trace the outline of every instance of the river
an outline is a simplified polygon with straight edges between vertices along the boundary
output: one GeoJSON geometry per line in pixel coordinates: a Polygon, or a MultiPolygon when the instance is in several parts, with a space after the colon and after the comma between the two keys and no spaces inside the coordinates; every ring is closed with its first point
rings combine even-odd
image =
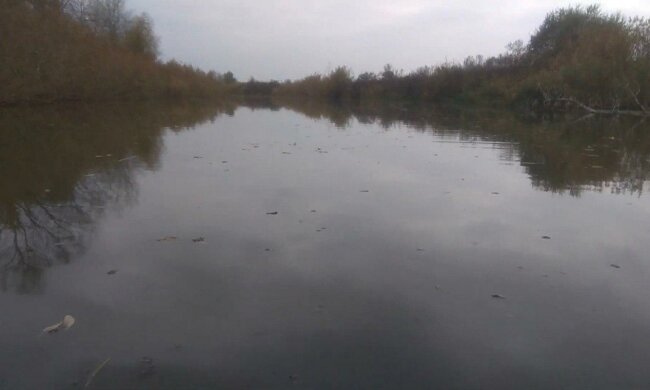
{"type": "Polygon", "coordinates": [[[635,119],[584,117],[535,120],[504,112],[391,106],[338,106],[249,102],[241,104],[117,104],[1,109],[0,123],[0,389],[133,388],[252,388],[637,389],[650,387],[650,299],[650,200],[647,194],[650,175],[650,126],[635,119]],[[75,317],[73,327],[46,335],[42,330],[67,316],[75,317]]]}

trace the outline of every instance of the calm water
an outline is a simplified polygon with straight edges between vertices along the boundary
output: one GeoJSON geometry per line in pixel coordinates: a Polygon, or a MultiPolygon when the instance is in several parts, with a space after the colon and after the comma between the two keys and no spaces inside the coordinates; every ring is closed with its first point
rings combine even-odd
{"type": "Polygon", "coordinates": [[[436,111],[385,107],[247,106],[91,106],[1,110],[0,123],[0,389],[59,389],[90,388],[244,388],[650,389],[650,200],[646,194],[650,172],[650,126],[632,121],[588,118],[524,122],[505,113],[436,111]],[[69,314],[77,319],[72,329],[49,335],[40,332],[69,314]],[[110,361],[92,377],[93,370],[110,357],[110,361]]]}

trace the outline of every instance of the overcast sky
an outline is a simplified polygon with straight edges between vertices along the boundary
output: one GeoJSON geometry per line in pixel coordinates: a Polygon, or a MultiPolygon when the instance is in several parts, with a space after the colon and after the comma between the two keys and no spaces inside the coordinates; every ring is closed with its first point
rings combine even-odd
{"type": "MultiPolygon", "coordinates": [[[[317,72],[326,72],[339,65],[348,65],[356,75],[365,71],[380,71],[387,62],[406,72],[424,65],[433,65],[449,60],[461,60],[469,55],[494,55],[503,51],[506,44],[517,39],[526,41],[548,11],[570,4],[590,4],[594,1],[530,0],[242,0],[127,0],[127,7],[134,12],[146,12],[152,16],[160,39],[163,59],[175,58],[183,62],[222,73],[230,69],[238,79],[245,80],[253,76],[260,80],[298,78],[317,72]]],[[[605,11],[620,11],[629,16],[650,16],[650,0],[608,0],[599,2],[605,11]]]]}

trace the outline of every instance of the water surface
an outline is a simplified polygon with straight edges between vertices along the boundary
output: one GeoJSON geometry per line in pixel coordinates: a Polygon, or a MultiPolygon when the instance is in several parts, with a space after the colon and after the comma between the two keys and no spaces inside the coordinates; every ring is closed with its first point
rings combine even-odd
{"type": "Polygon", "coordinates": [[[650,171],[650,129],[645,123],[613,118],[523,120],[506,113],[394,107],[277,106],[251,103],[240,106],[206,105],[84,106],[2,110],[0,114],[0,362],[0,389],[83,388],[92,371],[107,358],[111,359],[92,379],[89,388],[272,388],[641,389],[650,386],[647,364],[650,359],[650,259],[650,201],[645,192],[650,171]],[[41,330],[68,315],[77,318],[72,329],[43,336],[41,330]]]}

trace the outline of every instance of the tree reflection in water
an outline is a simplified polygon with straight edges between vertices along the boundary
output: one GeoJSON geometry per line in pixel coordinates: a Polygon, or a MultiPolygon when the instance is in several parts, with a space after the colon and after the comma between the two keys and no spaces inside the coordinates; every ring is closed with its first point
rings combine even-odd
{"type": "MultiPolygon", "coordinates": [[[[53,264],[67,262],[86,248],[96,223],[108,208],[124,208],[138,197],[134,176],[141,169],[157,170],[162,148],[162,134],[167,129],[178,132],[223,114],[233,115],[236,105],[194,103],[183,104],[62,106],[33,109],[21,108],[5,109],[0,116],[0,222],[0,290],[27,293],[42,291],[43,269],[53,264]]],[[[506,163],[520,163],[535,189],[579,196],[585,191],[609,191],[616,194],[642,194],[650,170],[650,124],[627,118],[582,118],[578,120],[563,118],[521,118],[503,111],[440,110],[422,106],[403,106],[385,103],[339,106],[314,102],[274,102],[266,100],[250,100],[240,104],[251,109],[277,110],[286,107],[311,118],[328,120],[338,127],[347,128],[354,120],[364,124],[377,124],[388,130],[399,124],[430,134],[441,140],[492,145],[506,163]]]]}
{"type": "Polygon", "coordinates": [[[92,233],[94,225],[108,207],[125,207],[137,197],[134,175],[139,169],[156,169],[162,148],[161,137],[165,129],[178,132],[215,117],[223,112],[232,114],[233,107],[220,104],[189,104],[183,105],[152,104],[126,106],[62,106],[33,109],[17,108],[4,110],[0,118],[0,177],[4,178],[0,185],[0,290],[32,293],[42,291],[43,269],[57,262],[66,263],[75,255],[83,252],[92,233]]]}
{"type": "Polygon", "coordinates": [[[407,106],[382,102],[342,105],[323,104],[313,101],[283,101],[282,104],[309,117],[316,119],[326,118],[341,129],[347,127],[353,119],[365,124],[376,123],[386,129],[402,124],[422,132],[426,132],[444,140],[472,143],[490,144],[500,151],[503,161],[520,163],[528,175],[534,188],[539,190],[580,196],[584,191],[607,191],[618,194],[641,194],[650,172],[650,122],[638,118],[590,116],[575,119],[569,116],[536,118],[518,116],[511,112],[483,110],[468,110],[456,108],[438,109],[428,106],[417,105],[407,106]]]}

